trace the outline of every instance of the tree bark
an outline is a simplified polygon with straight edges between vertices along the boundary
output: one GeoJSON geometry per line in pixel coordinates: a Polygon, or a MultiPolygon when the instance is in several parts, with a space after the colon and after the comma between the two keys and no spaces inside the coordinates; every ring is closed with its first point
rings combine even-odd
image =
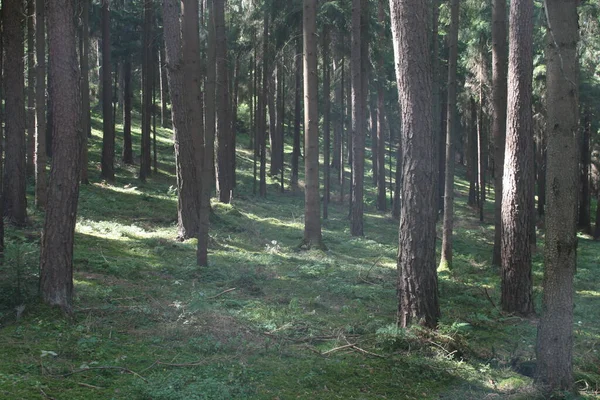
{"type": "Polygon", "coordinates": [[[112,96],[111,63],[110,13],[110,0],[102,0],[101,14],[102,36],[102,103],[103,125],[103,136],[101,166],[101,178],[111,182],[115,179],[114,163],[115,143],[115,135],[113,121],[112,96]]]}
{"type": "Polygon", "coordinates": [[[47,188],[46,161],[46,59],[45,0],[36,0],[36,38],[35,42],[36,50],[36,127],[34,160],[35,168],[35,204],[38,209],[44,209],[46,204],[47,188]]]}
{"type": "Polygon", "coordinates": [[[169,117],[169,113],[167,105],[168,99],[167,101],[168,96],[167,71],[165,67],[165,56],[164,41],[160,44],[159,57],[159,66],[158,66],[160,73],[160,89],[161,111],[161,127],[167,128],[168,124],[169,117]]]}
{"type": "Polygon", "coordinates": [[[533,45],[532,41],[533,29],[533,0],[512,0],[510,7],[509,34],[510,47],[509,52],[507,120],[506,150],[504,166],[502,212],[502,265],[501,304],[503,311],[523,315],[528,315],[534,312],[532,296],[531,247],[530,225],[532,220],[533,188],[533,137],[531,103],[532,92],[533,45]]]}
{"type": "Polygon", "coordinates": [[[304,45],[303,52],[304,99],[305,157],[305,221],[303,245],[309,248],[320,248],[322,244],[322,239],[320,213],[319,170],[318,91],[317,54],[316,13],[316,0],[303,0],[303,41],[304,45]]]}
{"type": "Polygon", "coordinates": [[[578,221],[578,229],[587,234],[591,233],[590,184],[590,179],[589,174],[591,159],[590,143],[591,131],[591,124],[587,122],[589,118],[587,109],[584,112],[584,118],[583,135],[581,135],[580,156],[580,186],[578,221]]]}
{"type": "Polygon", "coordinates": [[[17,226],[24,226],[27,221],[26,176],[26,153],[25,120],[26,122],[24,91],[24,14],[23,2],[19,0],[4,0],[3,5],[3,35],[5,56],[4,69],[5,108],[5,151],[3,192],[4,202],[4,215],[9,222],[17,226]]]}
{"type": "Polygon", "coordinates": [[[123,67],[123,142],[122,160],[124,164],[134,165],[132,143],[131,127],[132,123],[132,99],[133,95],[132,84],[132,65],[130,56],[126,55],[123,67]]]}
{"type": "Polygon", "coordinates": [[[545,0],[548,30],[546,37],[548,130],[547,143],[548,160],[547,177],[551,183],[547,189],[547,205],[545,259],[542,312],[538,329],[536,382],[548,393],[557,390],[571,390],[573,383],[572,368],[573,346],[573,280],[576,267],[577,229],[578,161],[578,119],[579,115],[578,96],[578,62],[577,55],[578,27],[577,0],[545,0]]]}
{"type": "MultiPolygon", "coordinates": [[[[182,38],[182,32],[187,33],[188,24],[183,28],[180,21],[182,11],[179,7],[179,0],[163,0],[163,14],[167,72],[172,109],[174,132],[174,142],[177,176],[178,198],[178,236],[181,240],[196,237],[199,227],[200,189],[200,161],[198,157],[197,133],[198,125],[194,125],[194,115],[197,116],[198,110],[194,108],[194,103],[190,101],[190,91],[197,86],[189,81],[186,72],[190,66],[185,58],[182,50],[190,42],[183,42],[190,39],[185,33],[182,38]]],[[[183,13],[183,22],[187,23],[186,17],[197,19],[198,12],[183,13]]],[[[193,3],[190,10],[194,10],[193,3]]],[[[185,57],[189,57],[188,53],[185,57]]]]}
{"type": "Polygon", "coordinates": [[[350,211],[351,233],[352,236],[364,236],[363,219],[364,156],[365,141],[364,124],[366,115],[363,106],[363,102],[366,95],[363,91],[363,54],[362,38],[363,30],[362,0],[352,0],[352,7],[351,53],[352,113],[352,195],[350,211]]]}
{"type": "MultiPolygon", "coordinates": [[[[384,212],[387,208],[386,191],[385,156],[385,134],[384,123],[385,117],[384,89],[383,82],[379,81],[377,89],[378,128],[377,135],[377,190],[378,194],[377,199],[377,209],[384,212]]],[[[378,19],[381,26],[378,35],[380,44],[383,45],[385,42],[384,28],[386,19],[384,8],[384,0],[379,0],[378,5],[378,19]]],[[[377,68],[379,76],[384,76],[384,64],[383,51],[378,57],[378,66],[377,68]]]]}
{"type": "Polygon", "coordinates": [[[216,113],[216,151],[217,160],[216,165],[217,187],[217,194],[221,203],[231,203],[233,187],[233,162],[231,149],[232,139],[231,134],[230,111],[229,104],[230,98],[228,78],[229,74],[227,64],[227,51],[224,0],[214,0],[214,4],[216,52],[216,102],[217,106],[216,113]]]}
{"type": "Polygon", "coordinates": [[[494,145],[494,191],[495,195],[494,212],[494,248],[492,265],[501,267],[502,209],[502,188],[506,134],[507,92],[507,40],[506,17],[506,0],[494,0],[492,11],[492,133],[494,145]]]}
{"type": "Polygon", "coordinates": [[[296,191],[298,188],[298,179],[300,150],[300,135],[301,113],[301,96],[302,64],[302,58],[300,57],[302,49],[302,43],[299,39],[297,45],[295,73],[295,93],[294,116],[294,126],[293,147],[291,165],[291,184],[292,190],[296,191]]]}
{"type": "Polygon", "coordinates": [[[26,57],[27,61],[27,110],[26,114],[27,136],[26,165],[27,175],[30,176],[34,173],[35,124],[35,76],[36,78],[35,61],[35,0],[26,0],[26,7],[27,29],[27,53],[26,57]]]}
{"type": "Polygon", "coordinates": [[[402,174],[404,179],[402,185],[402,200],[399,233],[398,276],[398,323],[402,328],[414,323],[434,328],[437,324],[440,314],[435,256],[435,227],[436,215],[435,206],[434,149],[432,104],[431,57],[428,38],[429,3],[418,0],[391,0],[390,4],[396,73],[402,117],[403,128],[401,141],[403,150],[402,174]]]}
{"type": "MultiPolygon", "coordinates": [[[[153,0],[144,0],[144,8],[143,12],[144,16],[142,47],[142,101],[141,146],[140,163],[139,180],[145,181],[152,171],[151,140],[152,93],[152,89],[154,77],[153,52],[154,47],[153,43],[154,39],[153,26],[153,0]]],[[[187,49],[184,47],[184,58],[187,49]]],[[[184,34],[184,44],[186,39],[184,34]]]]}
{"type": "Polygon", "coordinates": [[[448,41],[449,50],[448,71],[447,114],[446,137],[446,153],[445,176],[444,204],[443,233],[441,253],[440,268],[452,269],[453,253],[452,245],[453,239],[454,211],[454,184],[456,124],[455,119],[457,111],[456,103],[457,99],[457,54],[459,19],[459,0],[452,0],[450,4],[451,12],[451,22],[448,41]]]}
{"type": "MultiPolygon", "coordinates": [[[[324,107],[323,116],[324,146],[323,154],[324,158],[324,185],[323,208],[323,219],[328,219],[328,208],[330,197],[330,183],[331,179],[330,168],[330,160],[331,146],[330,142],[331,120],[331,82],[329,46],[330,36],[329,27],[324,26],[322,34],[323,77],[323,109],[324,107]]],[[[317,135],[317,149],[318,147],[318,133],[317,135]]],[[[317,166],[318,164],[318,153],[317,155],[317,166]]]]}
{"type": "Polygon", "coordinates": [[[47,2],[48,18],[48,35],[49,51],[52,55],[50,73],[52,74],[50,90],[52,98],[54,124],[53,159],[49,182],[47,203],[44,227],[42,234],[40,262],[40,288],[43,301],[50,305],[59,307],[66,313],[72,312],[73,284],[73,248],[78,199],[81,159],[81,144],[82,138],[80,120],[79,100],[80,92],[78,86],[79,72],[76,51],[76,33],[74,19],[75,8],[72,0],[55,0],[47,2]]]}
{"type": "Polygon", "coordinates": [[[470,118],[469,133],[467,144],[468,148],[467,153],[467,173],[469,181],[469,185],[468,206],[475,206],[477,203],[476,199],[477,185],[477,106],[474,98],[470,98],[470,108],[471,114],[470,118]]]}
{"type": "Polygon", "coordinates": [[[81,39],[80,54],[81,82],[81,103],[82,143],[81,147],[82,151],[81,162],[81,184],[89,184],[88,171],[88,137],[91,136],[91,119],[90,96],[89,65],[89,49],[90,45],[89,32],[89,0],[80,0],[82,19],[80,41],[81,39]]]}
{"type": "Polygon", "coordinates": [[[259,115],[261,127],[259,131],[259,139],[260,137],[259,148],[260,170],[259,177],[259,193],[261,197],[266,197],[267,188],[266,181],[266,142],[267,136],[266,132],[267,108],[269,85],[269,68],[268,64],[269,50],[269,16],[268,9],[265,9],[264,14],[263,34],[262,67],[262,87],[261,89],[262,107],[259,107],[259,115]]]}

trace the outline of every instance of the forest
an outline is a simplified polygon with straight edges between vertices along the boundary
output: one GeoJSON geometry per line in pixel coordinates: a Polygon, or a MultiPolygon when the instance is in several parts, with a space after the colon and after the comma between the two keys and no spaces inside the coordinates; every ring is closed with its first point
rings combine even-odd
{"type": "Polygon", "coordinates": [[[600,399],[600,205],[600,2],[591,0],[0,0],[0,261],[0,399],[522,399],[600,399]]]}

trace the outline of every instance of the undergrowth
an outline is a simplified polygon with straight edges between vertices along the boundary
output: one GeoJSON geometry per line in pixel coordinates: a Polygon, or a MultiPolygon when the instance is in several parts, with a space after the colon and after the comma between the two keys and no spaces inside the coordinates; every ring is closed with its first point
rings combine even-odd
{"type": "MultiPolygon", "coordinates": [[[[476,212],[465,205],[465,181],[458,180],[454,268],[438,273],[442,319],[436,332],[420,328],[400,329],[395,326],[397,220],[375,210],[368,166],[366,179],[365,238],[350,237],[347,206],[333,198],[328,219],[323,221],[323,235],[327,250],[300,251],[303,226],[303,193],[281,192],[277,180],[270,178],[267,198],[252,195],[252,157],[243,134],[239,139],[238,184],[232,205],[212,204],[209,267],[199,269],[195,264],[195,240],[176,242],[176,199],[174,163],[169,131],[159,130],[159,172],[143,184],[136,179],[136,166],[118,165],[115,184],[98,181],[100,141],[99,120],[94,120],[94,135],[91,141],[89,174],[93,182],[82,186],[75,245],[75,315],[69,319],[37,303],[39,235],[44,215],[30,208],[30,224],[26,230],[8,229],[6,252],[0,278],[0,398],[11,399],[258,399],[480,399],[487,398],[530,399],[543,398],[532,385],[536,321],[503,314],[499,310],[499,272],[489,265],[493,243],[492,202],[487,203],[485,223],[478,222],[476,212]]],[[[595,242],[581,236],[576,284],[575,371],[579,394],[565,394],[569,398],[597,398],[600,389],[598,281],[600,256],[595,242]]],[[[539,245],[534,264],[536,307],[540,310],[543,234],[538,231],[539,245]]],[[[286,146],[286,160],[292,150],[286,146]]]]}

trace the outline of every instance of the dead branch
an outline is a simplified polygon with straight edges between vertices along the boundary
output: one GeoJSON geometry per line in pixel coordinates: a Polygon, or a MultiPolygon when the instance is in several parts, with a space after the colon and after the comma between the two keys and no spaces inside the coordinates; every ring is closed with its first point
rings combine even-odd
{"type": "Polygon", "coordinates": [[[236,288],[231,288],[226,290],[225,290],[221,292],[216,295],[206,298],[208,299],[213,299],[218,297],[229,292],[236,290],[236,288]]]}
{"type": "Polygon", "coordinates": [[[147,379],[143,377],[139,374],[129,369],[124,367],[110,366],[102,366],[100,367],[89,367],[76,370],[66,374],[63,374],[62,377],[67,377],[75,374],[89,371],[94,370],[108,370],[112,369],[117,370],[131,374],[141,379],[145,382],[148,383],[147,379]]]}
{"type": "Polygon", "coordinates": [[[341,346],[334,348],[320,354],[325,355],[330,354],[334,352],[355,346],[355,344],[350,344],[342,346],[341,346]]]}

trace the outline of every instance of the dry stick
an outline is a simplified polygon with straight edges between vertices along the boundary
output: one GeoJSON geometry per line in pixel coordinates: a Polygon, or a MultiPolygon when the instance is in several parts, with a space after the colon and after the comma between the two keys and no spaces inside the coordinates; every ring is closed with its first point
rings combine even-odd
{"type": "Polygon", "coordinates": [[[143,377],[139,374],[127,368],[122,367],[110,366],[103,366],[101,367],[90,367],[84,368],[65,374],[62,375],[62,377],[66,377],[79,373],[94,370],[103,370],[114,369],[129,373],[141,379],[147,383],[148,383],[147,379],[143,377]]]}
{"type": "Polygon", "coordinates": [[[78,382],[77,384],[83,387],[85,387],[93,389],[102,390],[106,388],[96,386],[81,382],[78,382]]]}
{"type": "Polygon", "coordinates": [[[228,289],[219,293],[218,294],[207,298],[208,299],[213,299],[218,297],[226,293],[230,292],[234,290],[236,290],[236,288],[231,288],[229,289],[228,289]]]}
{"type": "Polygon", "coordinates": [[[486,297],[495,309],[497,307],[495,303],[490,296],[487,290],[487,288],[482,288],[481,290],[483,291],[486,297]]]}
{"type": "Polygon", "coordinates": [[[330,354],[337,351],[348,348],[351,348],[355,346],[355,344],[350,344],[346,345],[334,348],[320,354],[325,355],[330,354]]]}
{"type": "Polygon", "coordinates": [[[43,396],[48,399],[52,400],[56,400],[55,398],[50,396],[45,393],[43,389],[40,388],[40,391],[43,396]]]}
{"type": "Polygon", "coordinates": [[[352,348],[352,349],[360,352],[365,354],[381,358],[386,358],[382,355],[381,355],[367,351],[354,345],[350,347],[352,348]]]}

